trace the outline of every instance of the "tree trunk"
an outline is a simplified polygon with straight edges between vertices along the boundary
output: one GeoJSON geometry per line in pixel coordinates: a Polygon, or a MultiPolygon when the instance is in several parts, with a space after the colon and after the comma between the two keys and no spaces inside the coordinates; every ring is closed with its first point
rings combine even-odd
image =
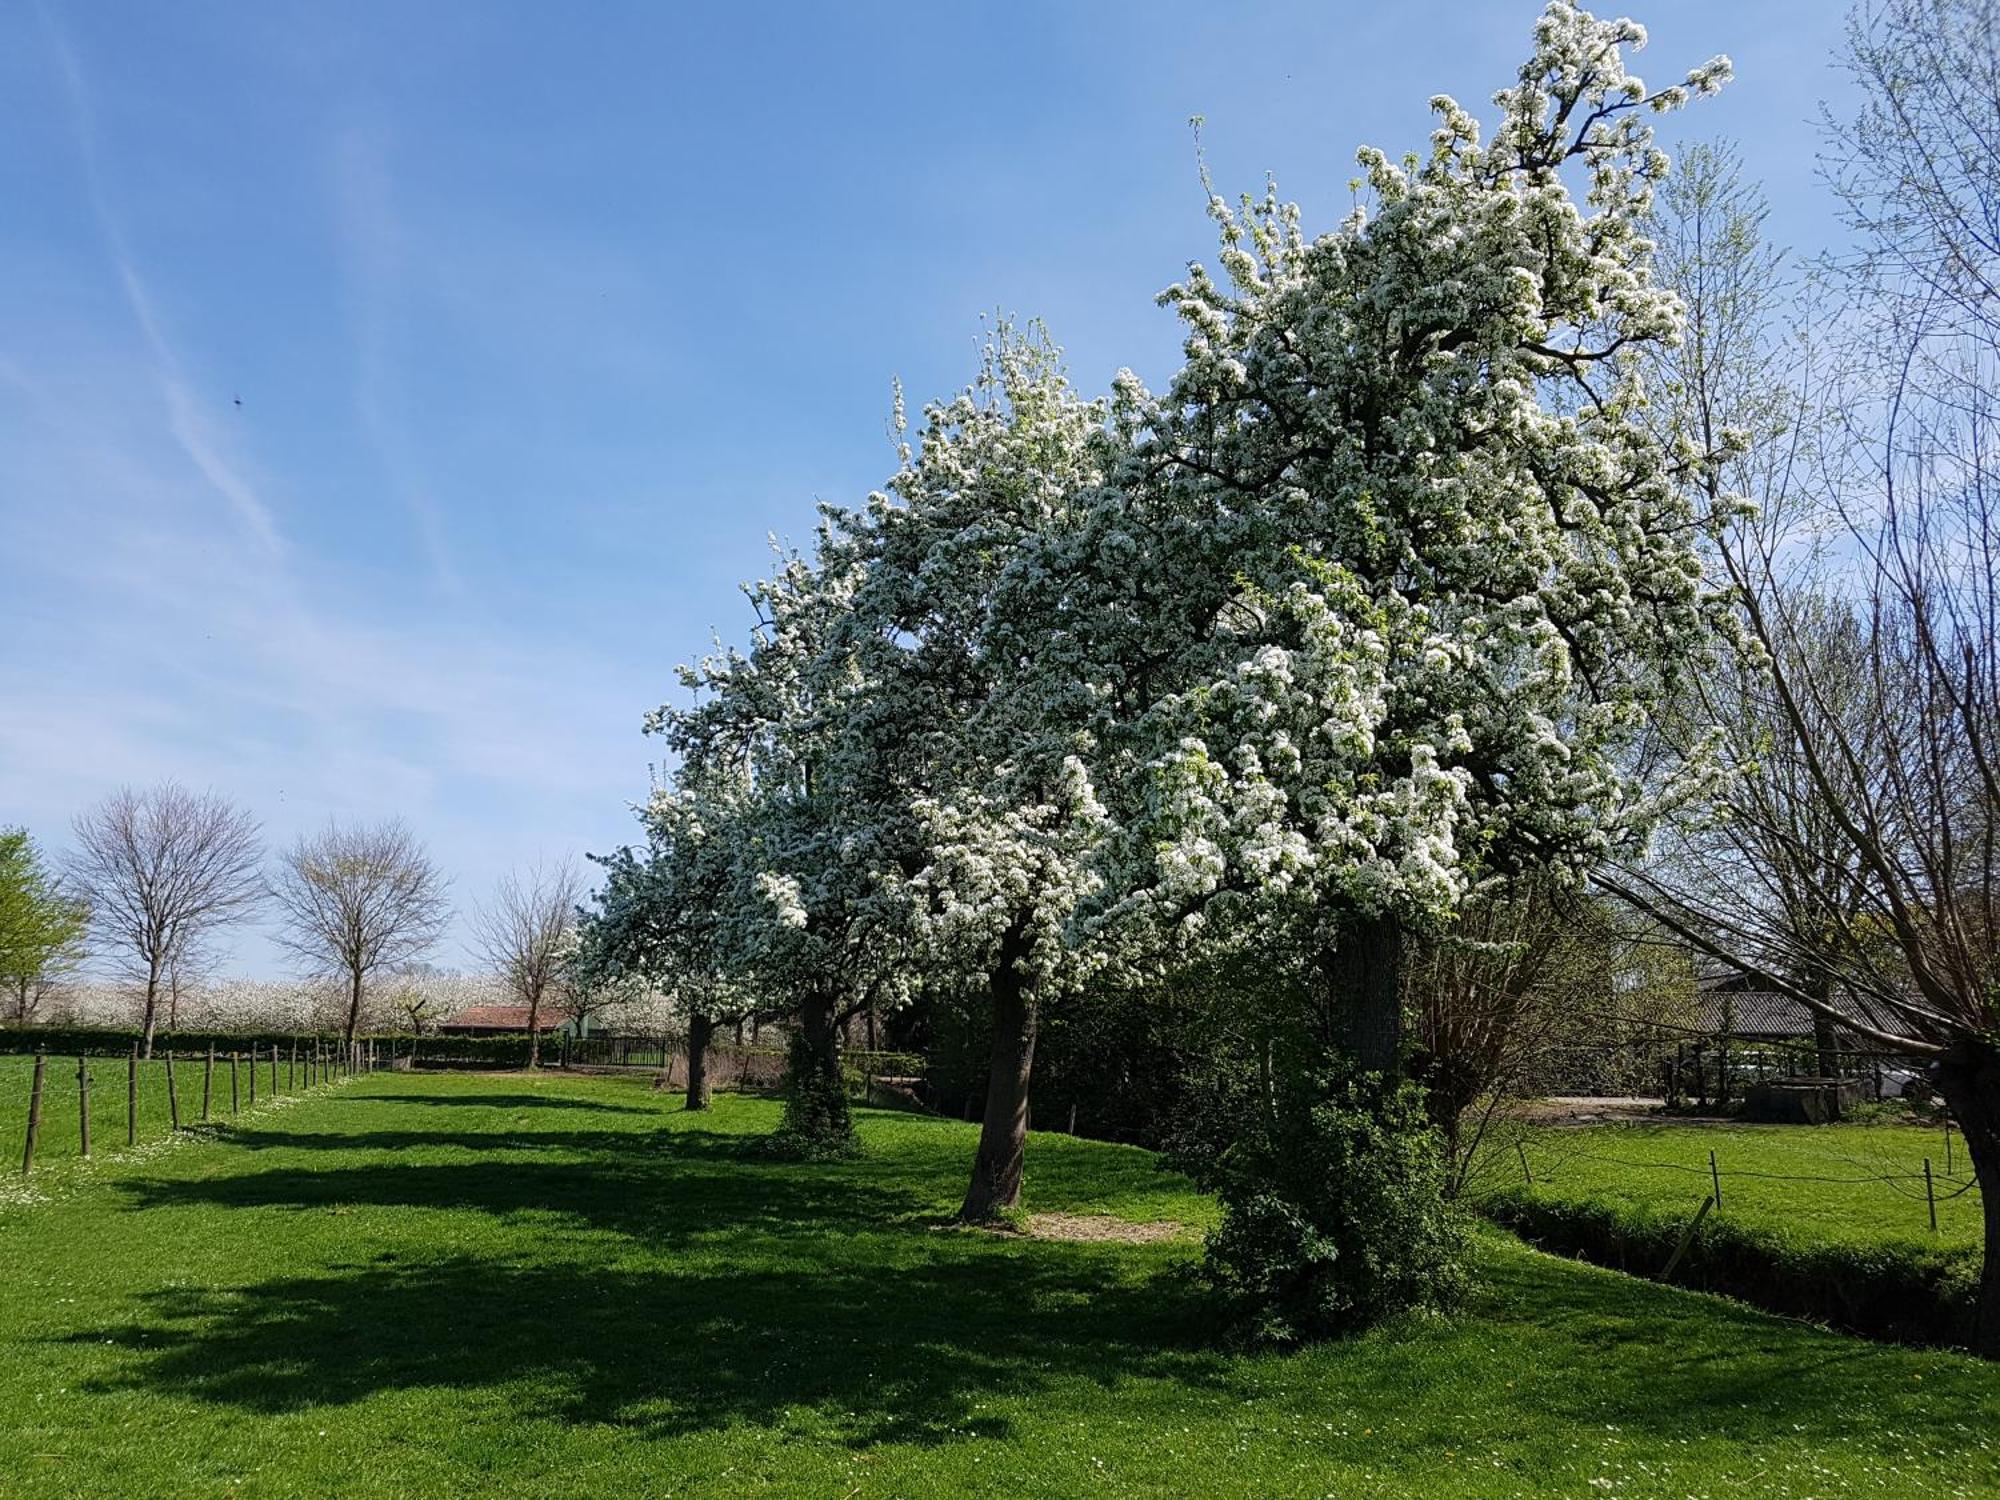
{"type": "Polygon", "coordinates": [[[532,1070],[539,1067],[539,1020],[540,994],[537,990],[529,997],[528,1012],[528,1068],[532,1070]]]}
{"type": "Polygon", "coordinates": [[[1966,1332],[1967,1347],[1989,1359],[2000,1359],[2000,1050],[1984,1040],[1966,1039],[1936,1065],[1934,1076],[1940,1092],[1958,1125],[1980,1187],[1984,1221],[1983,1262],[1971,1327],[1966,1332]]]}
{"type": "Polygon", "coordinates": [[[345,1029],[345,1039],[350,1053],[358,1031],[359,1016],[361,1007],[363,982],[361,972],[357,969],[350,973],[350,1004],[345,1029]]]}
{"type": "Polygon", "coordinates": [[[142,1020],[142,1057],[149,1060],[152,1056],[157,1015],[157,1002],[159,975],[157,962],[149,962],[149,967],[142,1020]]]}
{"type": "Polygon", "coordinates": [[[710,1017],[697,1013],[690,1016],[687,1046],[687,1068],[685,1110],[702,1111],[710,1107],[712,1093],[708,1068],[708,1055],[715,1023],[710,1017]]]}
{"type": "Polygon", "coordinates": [[[843,1150],[854,1139],[840,1064],[839,1023],[832,997],[814,992],[803,1000],[790,1046],[784,1130],[799,1139],[809,1153],[843,1150]]]}
{"type": "Polygon", "coordinates": [[[29,978],[25,974],[17,979],[17,1021],[25,1025],[29,1019],[28,995],[29,991],[29,978]]]}
{"type": "Polygon", "coordinates": [[[1394,1076],[1400,1069],[1403,1032],[1401,987],[1402,931],[1398,918],[1388,914],[1353,917],[1343,924],[1336,945],[1319,960],[1323,1035],[1359,1072],[1394,1076]]]}
{"type": "Polygon", "coordinates": [[[966,1223],[981,1222],[1018,1205],[1022,1186],[1031,1076],[1038,1021],[1036,1001],[1017,966],[1019,944],[1011,935],[1001,946],[999,962],[990,978],[992,1037],[985,1111],[969,1188],[958,1217],[966,1223]]]}

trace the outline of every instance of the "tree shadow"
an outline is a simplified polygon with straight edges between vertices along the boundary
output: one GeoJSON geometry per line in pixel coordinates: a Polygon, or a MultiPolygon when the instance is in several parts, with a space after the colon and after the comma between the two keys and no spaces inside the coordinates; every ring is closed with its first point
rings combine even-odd
{"type": "Polygon", "coordinates": [[[494,1159],[383,1162],[330,1169],[310,1164],[203,1178],[138,1177],[119,1184],[132,1207],[280,1208],[303,1211],[358,1206],[475,1211],[503,1217],[526,1213],[571,1218],[586,1227],[611,1230],[648,1245],[676,1245],[750,1226],[809,1235],[835,1228],[847,1232],[923,1220],[936,1214],[938,1198],[904,1164],[859,1162],[834,1169],[771,1160],[763,1153],[762,1138],[682,1130],[641,1135],[627,1132],[536,1132],[516,1137],[477,1133],[384,1131],[353,1135],[268,1133],[265,1149],[302,1146],[306,1149],[453,1147],[508,1156],[494,1159]],[[522,1152],[548,1153],[522,1160],[522,1152]]]}
{"type": "Polygon", "coordinates": [[[660,1110],[646,1105],[617,1104],[557,1094],[469,1092],[463,1093],[413,1093],[398,1089],[393,1091],[353,1092],[328,1096],[327,1103],[407,1104],[433,1107],[528,1108],[627,1114],[658,1115],[660,1110]]]}
{"type": "Polygon", "coordinates": [[[1011,1422],[979,1410],[990,1398],[1031,1395],[1057,1380],[1215,1379],[1223,1358],[1191,1342],[1173,1280],[1104,1282],[1085,1253],[1027,1260],[983,1247],[883,1274],[875,1267],[824,1260],[801,1269],[583,1269],[571,1264],[519,1266],[468,1258],[404,1266],[385,1255],[372,1264],[221,1291],[174,1288],[146,1294],[128,1322],[69,1336],[69,1342],[121,1344],[136,1363],[92,1389],[160,1391],[261,1415],[353,1403],[388,1390],[445,1387],[470,1390],[504,1385],[523,1416],[627,1426],[665,1437],[746,1422],[776,1426],[799,1407],[818,1407],[842,1442],[934,1444],[970,1436],[1007,1437],[1011,1422]]]}

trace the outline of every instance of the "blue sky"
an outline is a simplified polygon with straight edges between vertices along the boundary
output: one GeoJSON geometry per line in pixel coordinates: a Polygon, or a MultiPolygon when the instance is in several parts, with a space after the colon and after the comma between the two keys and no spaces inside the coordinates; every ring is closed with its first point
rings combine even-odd
{"type": "MultiPolygon", "coordinates": [[[[1322,228],[1345,212],[1355,146],[1420,147],[1433,92],[1481,105],[1517,66],[1536,7],[1525,3],[801,5],[122,4],[0,8],[0,503],[0,815],[60,851],[73,814],[120,783],[175,777],[240,798],[280,843],[331,818],[407,817],[474,903],[508,865],[627,842],[656,750],[639,717],[672,693],[672,666],[747,624],[735,583],[765,566],[767,533],[806,535],[817,498],[855,500],[888,474],[891,379],[918,397],[949,391],[972,373],[984,311],[1043,317],[1090,388],[1126,364],[1157,385],[1171,371],[1179,336],[1152,295],[1212,247],[1187,121],[1197,113],[1218,187],[1257,190],[1268,170],[1322,228]]],[[[1720,50],[1736,59],[1738,82],[1671,130],[1736,139],[1772,196],[1774,236],[1810,247],[1836,232],[1814,174],[1818,101],[1838,97],[1838,3],[1696,2],[1638,8],[1654,35],[1638,71],[1660,83],[1720,50]]],[[[231,955],[243,973],[284,972],[269,943],[250,932],[231,955]]]]}

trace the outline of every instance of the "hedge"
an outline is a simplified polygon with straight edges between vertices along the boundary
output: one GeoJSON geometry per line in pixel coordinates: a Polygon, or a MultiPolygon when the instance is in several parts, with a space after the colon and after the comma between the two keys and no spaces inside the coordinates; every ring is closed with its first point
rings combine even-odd
{"type": "MultiPolygon", "coordinates": [[[[0,1054],[32,1053],[43,1049],[54,1055],[126,1055],[144,1035],[137,1027],[45,1026],[0,1025],[0,1054]]],[[[203,1053],[212,1045],[218,1053],[266,1051],[275,1044],[287,1055],[293,1043],[305,1047],[316,1041],[335,1048],[344,1044],[342,1033],[274,1031],[237,1032],[161,1029],[155,1032],[154,1055],[170,1050],[178,1054],[203,1053]]],[[[404,1035],[377,1034],[365,1037],[387,1052],[393,1045],[398,1055],[407,1055],[412,1038],[404,1035]]]]}
{"type": "MultiPolygon", "coordinates": [[[[1926,1345],[1962,1345],[1972,1319],[1978,1269],[1976,1256],[1898,1246],[1853,1246],[1794,1240],[1772,1230],[1747,1228],[1712,1213],[1703,1223],[1675,1274],[1675,1284],[1735,1297],[1765,1309],[1873,1337],[1926,1345]]],[[[1481,1199],[1481,1211],[1538,1247],[1648,1277],[1658,1277],[1686,1230],[1688,1220],[1665,1219],[1598,1202],[1551,1200],[1514,1187],[1481,1199]]]]}

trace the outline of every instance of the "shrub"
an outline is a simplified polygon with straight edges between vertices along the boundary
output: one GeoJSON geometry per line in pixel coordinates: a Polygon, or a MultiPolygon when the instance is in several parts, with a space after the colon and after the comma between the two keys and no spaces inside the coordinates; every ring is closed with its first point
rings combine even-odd
{"type": "Polygon", "coordinates": [[[1447,1311],[1458,1302],[1466,1286],[1464,1222],[1445,1196],[1446,1174],[1439,1137],[1426,1116],[1417,1085],[1315,1072],[1286,1082],[1265,1102],[1261,1120],[1195,1171],[1223,1202],[1224,1221],[1208,1242],[1204,1264],[1207,1277],[1229,1297],[1255,1337],[1263,1341],[1295,1342],[1352,1332],[1399,1314],[1447,1311]]]}

